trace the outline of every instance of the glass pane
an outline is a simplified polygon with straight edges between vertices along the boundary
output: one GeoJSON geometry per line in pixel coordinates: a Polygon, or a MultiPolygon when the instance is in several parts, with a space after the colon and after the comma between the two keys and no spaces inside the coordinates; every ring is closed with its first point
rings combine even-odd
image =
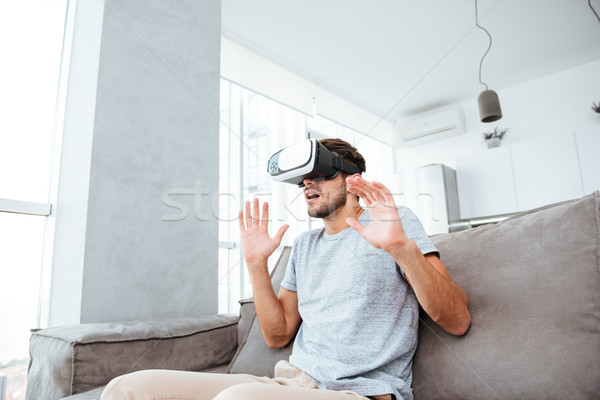
{"type": "Polygon", "coordinates": [[[217,217],[219,221],[219,241],[228,242],[230,241],[227,219],[234,218],[235,214],[228,214],[231,207],[232,200],[230,194],[231,179],[230,162],[231,157],[230,152],[230,86],[229,81],[221,80],[220,89],[220,100],[221,104],[220,108],[219,143],[219,184],[218,213],[217,217]]]}
{"type": "Polygon", "coordinates": [[[7,399],[24,399],[27,368],[29,357],[28,344],[29,346],[30,329],[37,327],[37,320],[43,245],[46,217],[6,213],[0,212],[0,313],[2,320],[0,327],[0,373],[6,374],[8,378],[7,387],[7,399]]]}
{"type": "Polygon", "coordinates": [[[4,61],[0,63],[0,138],[0,197],[38,202],[48,202],[52,142],[54,118],[67,0],[22,0],[0,2],[0,49],[4,61]]]}
{"type": "Polygon", "coordinates": [[[239,140],[240,134],[239,124],[240,106],[239,88],[225,80],[221,80],[220,169],[218,209],[219,229],[219,240],[223,242],[236,243],[236,247],[232,249],[219,249],[219,270],[218,309],[219,313],[238,313],[239,309],[240,289],[240,266],[239,231],[237,217],[240,206],[240,144],[239,140]]]}
{"type": "Polygon", "coordinates": [[[230,249],[220,248],[218,255],[218,263],[219,267],[218,276],[219,279],[218,284],[218,313],[229,313],[231,309],[229,299],[229,288],[230,284],[229,273],[229,259],[230,249]]]}

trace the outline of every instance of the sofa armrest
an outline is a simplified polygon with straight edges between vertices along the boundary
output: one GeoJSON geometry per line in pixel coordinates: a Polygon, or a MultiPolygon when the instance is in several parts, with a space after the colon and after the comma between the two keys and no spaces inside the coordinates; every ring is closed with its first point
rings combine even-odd
{"type": "Polygon", "coordinates": [[[188,317],[176,319],[161,319],[115,323],[96,323],[65,326],[32,331],[30,342],[30,352],[31,358],[28,375],[27,399],[57,399],[105,385],[116,376],[143,369],[169,369],[197,371],[213,368],[229,363],[237,348],[237,332],[238,316],[226,315],[214,315],[205,317],[188,317]]]}

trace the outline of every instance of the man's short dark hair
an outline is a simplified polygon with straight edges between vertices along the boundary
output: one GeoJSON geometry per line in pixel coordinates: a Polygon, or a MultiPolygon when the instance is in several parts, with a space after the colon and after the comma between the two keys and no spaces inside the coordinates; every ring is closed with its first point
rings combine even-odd
{"type": "Polygon", "coordinates": [[[329,138],[318,141],[322,144],[329,150],[338,154],[344,161],[349,163],[360,169],[362,175],[366,171],[366,162],[364,158],[358,151],[354,146],[343,140],[338,138],[329,138]]]}

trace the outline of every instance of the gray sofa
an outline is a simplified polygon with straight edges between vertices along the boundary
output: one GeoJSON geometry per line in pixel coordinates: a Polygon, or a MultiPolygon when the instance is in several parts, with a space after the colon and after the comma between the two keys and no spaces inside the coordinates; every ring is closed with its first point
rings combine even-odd
{"type": "MultiPolygon", "coordinates": [[[[551,205],[517,215],[500,223],[433,237],[447,268],[469,297],[473,324],[465,336],[457,337],[447,334],[422,313],[420,322],[419,343],[413,366],[413,386],[416,399],[600,399],[600,194],[596,192],[580,199],[551,205]]],[[[268,349],[261,335],[251,299],[242,302],[241,317],[228,315],[106,324],[86,324],[52,328],[31,332],[31,355],[27,400],[98,399],[103,386],[115,376],[140,369],[160,368],[231,373],[241,372],[270,376],[276,361],[290,356],[291,345],[278,350],[268,349]]],[[[272,275],[273,287],[278,288],[290,253],[286,247],[272,275]]]]}

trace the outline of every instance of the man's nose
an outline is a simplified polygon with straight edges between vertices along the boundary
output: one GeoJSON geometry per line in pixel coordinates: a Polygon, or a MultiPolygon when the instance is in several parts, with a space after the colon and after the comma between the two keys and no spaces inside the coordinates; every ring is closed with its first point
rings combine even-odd
{"type": "Polygon", "coordinates": [[[312,178],[304,178],[302,182],[305,187],[309,185],[310,183],[310,185],[314,185],[314,179],[312,178]]]}

